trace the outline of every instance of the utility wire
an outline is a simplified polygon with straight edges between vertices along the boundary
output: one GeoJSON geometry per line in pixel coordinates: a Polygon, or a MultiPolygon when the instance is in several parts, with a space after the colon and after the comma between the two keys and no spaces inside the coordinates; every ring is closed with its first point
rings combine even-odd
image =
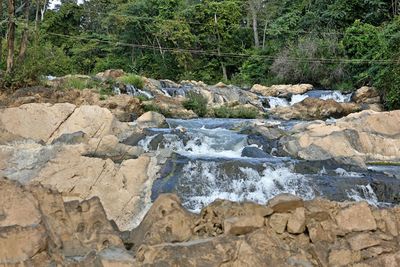
{"type": "MultiPolygon", "coordinates": [[[[203,23],[194,21],[187,20],[171,19],[167,19],[155,17],[147,17],[123,14],[101,12],[95,11],[85,10],[86,13],[90,13],[100,15],[101,15],[130,18],[140,20],[157,21],[172,22],[176,22],[192,24],[197,25],[207,25],[207,23],[203,23]]],[[[283,30],[279,32],[268,32],[267,30],[268,35],[278,35],[290,33],[307,34],[315,34],[336,35],[351,35],[358,36],[365,35],[362,33],[354,33],[342,31],[317,31],[295,30],[291,30],[283,30]]],[[[386,34],[380,33],[381,35],[389,37],[400,37],[400,33],[396,34],[386,34]]],[[[210,18],[210,25],[213,24],[211,16],[210,18]]],[[[241,28],[246,28],[245,26],[241,28]]]]}
{"type": "Polygon", "coordinates": [[[282,59],[288,62],[304,62],[327,64],[337,63],[352,64],[372,63],[379,64],[391,64],[400,65],[400,60],[374,59],[369,60],[365,59],[348,59],[326,58],[312,58],[290,57],[281,57],[262,55],[256,55],[240,53],[227,53],[221,52],[220,54],[216,51],[208,51],[196,49],[175,48],[167,47],[162,47],[150,45],[142,44],[132,44],[121,42],[103,40],[95,38],[91,38],[80,36],[67,35],[58,33],[54,33],[48,32],[47,34],[59,37],[81,40],[93,41],[101,43],[105,43],[117,46],[121,46],[135,48],[146,49],[158,51],[160,50],[175,53],[187,53],[199,55],[214,56],[218,57],[241,58],[259,58],[273,61],[277,60],[282,59]]]}

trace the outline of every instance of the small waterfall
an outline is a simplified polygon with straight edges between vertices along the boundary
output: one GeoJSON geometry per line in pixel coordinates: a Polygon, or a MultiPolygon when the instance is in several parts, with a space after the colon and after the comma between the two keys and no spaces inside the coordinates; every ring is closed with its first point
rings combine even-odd
{"type": "Polygon", "coordinates": [[[125,86],[127,94],[131,96],[143,96],[149,99],[151,99],[155,97],[150,93],[146,91],[139,89],[135,88],[133,85],[129,85],[129,84],[125,86]]]}
{"type": "Polygon", "coordinates": [[[348,198],[353,200],[356,201],[365,201],[374,206],[382,205],[384,203],[380,203],[377,196],[374,191],[370,184],[367,185],[358,185],[357,184],[356,189],[351,189],[351,190],[347,192],[348,198]]]}
{"type": "Polygon", "coordinates": [[[332,99],[336,101],[336,102],[343,103],[350,102],[352,94],[343,94],[343,93],[339,91],[321,90],[313,90],[304,94],[300,94],[292,95],[291,100],[289,101],[284,98],[276,97],[268,97],[266,98],[269,104],[270,108],[283,107],[288,107],[300,102],[309,97],[322,99],[323,100],[327,100],[332,99]]]}
{"type": "Polygon", "coordinates": [[[233,201],[253,201],[264,205],[269,199],[281,193],[289,193],[301,196],[306,199],[312,199],[314,196],[314,192],[306,177],[302,175],[293,173],[288,167],[279,167],[275,168],[268,166],[264,166],[264,170],[259,171],[249,167],[231,166],[223,163],[204,161],[191,161],[183,167],[181,183],[178,188],[185,206],[194,212],[199,212],[204,206],[209,204],[217,199],[225,199],[233,201]],[[234,171],[229,169],[234,168],[234,171]]]}

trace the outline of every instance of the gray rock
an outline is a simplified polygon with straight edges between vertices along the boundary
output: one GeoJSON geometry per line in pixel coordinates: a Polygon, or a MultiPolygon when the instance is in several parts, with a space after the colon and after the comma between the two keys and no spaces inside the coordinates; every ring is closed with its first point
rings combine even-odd
{"type": "Polygon", "coordinates": [[[266,153],[260,149],[256,147],[245,147],[242,152],[241,156],[243,157],[258,158],[267,158],[272,156],[266,153]]]}

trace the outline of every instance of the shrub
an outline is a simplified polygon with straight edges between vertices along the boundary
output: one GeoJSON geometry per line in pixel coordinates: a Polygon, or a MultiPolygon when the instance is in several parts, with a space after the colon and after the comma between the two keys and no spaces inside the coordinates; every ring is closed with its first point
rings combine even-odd
{"type": "Polygon", "coordinates": [[[214,115],[219,118],[234,118],[251,119],[255,119],[259,115],[259,111],[255,108],[247,107],[237,107],[231,108],[233,107],[220,106],[222,107],[216,108],[214,110],[214,115]]]}
{"type": "Polygon", "coordinates": [[[145,112],[152,111],[159,113],[165,116],[166,117],[172,117],[172,113],[168,110],[161,107],[153,103],[147,103],[143,105],[143,109],[145,112]]]}
{"type": "Polygon", "coordinates": [[[205,97],[198,93],[193,92],[189,92],[187,97],[188,99],[183,102],[183,105],[186,109],[194,111],[199,117],[204,117],[207,113],[207,105],[208,101],[205,97]]]}
{"type": "Polygon", "coordinates": [[[141,89],[144,87],[144,80],[140,76],[133,74],[128,74],[118,78],[118,81],[123,82],[121,83],[132,85],[136,88],[141,89]]]}

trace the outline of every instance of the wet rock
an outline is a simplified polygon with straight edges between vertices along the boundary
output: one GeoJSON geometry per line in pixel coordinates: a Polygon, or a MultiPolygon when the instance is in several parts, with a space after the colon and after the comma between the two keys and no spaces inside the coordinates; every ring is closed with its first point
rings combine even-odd
{"type": "Polygon", "coordinates": [[[230,235],[242,235],[247,234],[255,230],[264,226],[264,217],[260,215],[255,215],[253,216],[249,216],[235,217],[229,218],[224,220],[224,233],[230,235]]]}
{"type": "Polygon", "coordinates": [[[140,128],[160,128],[167,127],[168,125],[164,116],[160,114],[155,112],[149,111],[144,114],[137,119],[136,122],[140,128]]]}
{"type": "Polygon", "coordinates": [[[296,210],[298,208],[304,207],[304,203],[302,199],[296,196],[289,194],[281,194],[269,200],[268,205],[274,212],[282,213],[296,210]]]}
{"type": "Polygon", "coordinates": [[[258,158],[268,158],[272,156],[266,153],[262,150],[256,147],[245,147],[242,151],[241,157],[258,158]]]}
{"type": "Polygon", "coordinates": [[[370,208],[367,203],[363,202],[352,205],[349,207],[339,211],[335,218],[338,225],[343,231],[348,232],[355,232],[359,231],[376,230],[377,226],[374,216],[373,216],[370,208]]]}
{"type": "Polygon", "coordinates": [[[300,234],[304,232],[306,223],[305,210],[304,208],[297,208],[290,216],[287,225],[287,231],[292,234],[300,234]]]}
{"type": "Polygon", "coordinates": [[[83,143],[85,140],[86,134],[82,131],[78,131],[78,132],[63,134],[59,137],[58,138],[53,140],[52,143],[53,144],[59,143],[68,144],[74,144],[83,143]]]}
{"type": "Polygon", "coordinates": [[[131,146],[137,146],[139,142],[145,138],[147,136],[143,133],[139,132],[140,133],[134,133],[130,134],[130,136],[126,138],[120,143],[131,146]]]}

